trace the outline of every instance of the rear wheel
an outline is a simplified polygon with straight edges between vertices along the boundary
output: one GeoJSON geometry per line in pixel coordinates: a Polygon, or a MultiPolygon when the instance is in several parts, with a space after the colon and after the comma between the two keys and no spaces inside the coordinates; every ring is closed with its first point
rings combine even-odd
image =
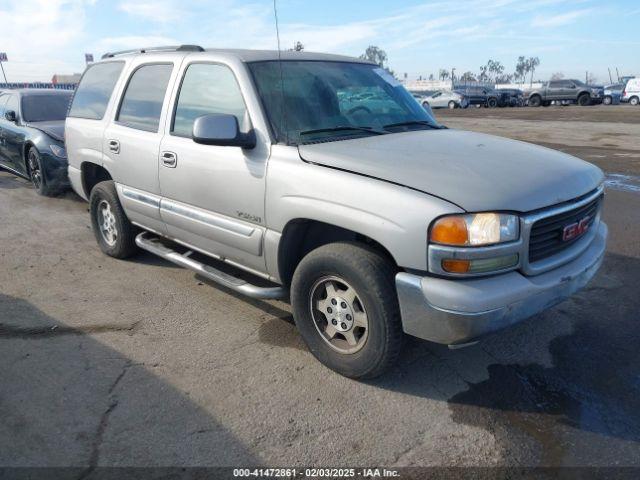
{"type": "Polygon", "coordinates": [[[538,95],[533,95],[529,100],[528,104],[532,107],[539,107],[541,104],[541,97],[538,95]]]}
{"type": "Polygon", "coordinates": [[[490,108],[495,108],[498,106],[498,102],[496,98],[495,98],[492,97],[487,99],[487,106],[490,108]]]}
{"type": "Polygon", "coordinates": [[[90,209],[93,231],[101,250],[106,254],[112,257],[122,259],[129,257],[137,252],[138,248],[135,243],[135,237],[138,231],[129,221],[119,201],[114,181],[104,181],[97,184],[92,190],[90,196],[90,209]]]}
{"type": "Polygon", "coordinates": [[[631,105],[636,106],[640,103],[640,98],[635,96],[631,98],[629,102],[631,105]]]}
{"type": "Polygon", "coordinates": [[[353,378],[371,378],[379,375],[393,363],[399,354],[403,338],[398,302],[394,282],[395,270],[393,264],[379,253],[360,244],[341,242],[320,247],[309,254],[300,262],[294,274],[291,287],[291,298],[296,325],[309,349],[316,358],[327,367],[345,376],[353,378]]]}
{"type": "Polygon", "coordinates": [[[603,99],[603,104],[606,105],[611,105],[612,103],[612,97],[610,96],[605,96],[603,99]]]}
{"type": "Polygon", "coordinates": [[[457,106],[456,102],[452,100],[448,103],[448,107],[449,109],[453,109],[457,108],[457,106]]]}
{"type": "Polygon", "coordinates": [[[581,106],[586,106],[590,105],[591,101],[590,95],[586,93],[582,94],[578,97],[578,104],[581,106]]]}

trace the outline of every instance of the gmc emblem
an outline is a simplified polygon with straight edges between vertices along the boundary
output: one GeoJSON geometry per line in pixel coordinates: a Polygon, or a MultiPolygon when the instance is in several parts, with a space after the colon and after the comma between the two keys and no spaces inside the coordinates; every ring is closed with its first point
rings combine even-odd
{"type": "Polygon", "coordinates": [[[586,216],[578,222],[565,226],[563,230],[562,241],[564,242],[572,240],[584,234],[589,228],[589,222],[592,216],[586,216]]]}

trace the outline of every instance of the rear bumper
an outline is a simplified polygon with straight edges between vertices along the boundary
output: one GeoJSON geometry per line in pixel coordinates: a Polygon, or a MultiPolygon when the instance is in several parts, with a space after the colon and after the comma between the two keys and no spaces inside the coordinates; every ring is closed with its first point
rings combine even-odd
{"type": "Polygon", "coordinates": [[[451,345],[468,342],[521,321],[545,310],[561,302],[585,286],[597,272],[604,257],[608,232],[606,224],[600,222],[593,242],[578,258],[560,267],[540,275],[527,277],[516,271],[492,277],[468,280],[453,280],[419,276],[403,272],[396,275],[396,285],[401,309],[403,329],[408,334],[438,343],[451,345]]]}

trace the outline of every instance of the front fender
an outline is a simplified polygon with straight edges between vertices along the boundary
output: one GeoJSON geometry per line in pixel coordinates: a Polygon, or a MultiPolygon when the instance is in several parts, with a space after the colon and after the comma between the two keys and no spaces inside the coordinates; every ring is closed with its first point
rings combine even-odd
{"type": "Polygon", "coordinates": [[[446,201],[412,189],[376,179],[327,167],[306,163],[301,160],[295,148],[274,145],[269,163],[267,179],[266,216],[269,229],[281,233],[290,221],[300,219],[314,220],[353,231],[371,238],[386,248],[400,267],[422,270],[427,269],[427,231],[432,220],[444,214],[463,212],[460,208],[446,201]]]}

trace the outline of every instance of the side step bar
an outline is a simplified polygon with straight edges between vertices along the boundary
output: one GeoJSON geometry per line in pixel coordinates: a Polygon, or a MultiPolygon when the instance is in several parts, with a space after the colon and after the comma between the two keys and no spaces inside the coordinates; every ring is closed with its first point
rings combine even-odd
{"type": "Polygon", "coordinates": [[[138,235],[135,240],[137,245],[141,248],[164,259],[180,266],[194,271],[200,275],[212,281],[232,290],[253,298],[260,299],[283,299],[286,295],[286,291],[281,287],[259,287],[200,262],[188,257],[191,252],[185,254],[181,254],[163,244],[159,238],[150,236],[146,231],[138,235]]]}

